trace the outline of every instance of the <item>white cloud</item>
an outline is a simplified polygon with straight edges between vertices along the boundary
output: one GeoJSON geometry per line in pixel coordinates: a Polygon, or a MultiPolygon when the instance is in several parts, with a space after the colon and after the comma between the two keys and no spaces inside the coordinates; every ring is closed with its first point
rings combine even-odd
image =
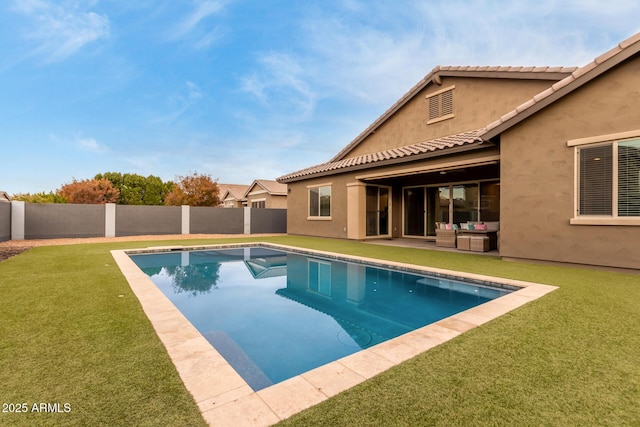
{"type": "Polygon", "coordinates": [[[196,0],[198,1],[193,1],[194,7],[190,14],[178,24],[175,29],[175,35],[178,36],[186,34],[191,31],[204,20],[212,15],[216,14],[222,10],[226,4],[226,1],[214,0],[196,0]]]}
{"type": "Polygon", "coordinates": [[[199,87],[194,83],[188,80],[185,84],[187,88],[188,94],[188,99],[193,100],[197,99],[202,98],[203,95],[199,87]]]}
{"type": "Polygon", "coordinates": [[[68,2],[58,3],[42,0],[15,0],[13,10],[16,12],[26,16],[33,24],[24,37],[33,41],[35,48],[33,54],[44,57],[46,62],[58,62],[71,56],[86,45],[101,39],[107,39],[110,34],[110,23],[108,17],[94,12],[81,10],[76,6],[68,2]]]}
{"type": "Polygon", "coordinates": [[[266,106],[270,108],[277,108],[288,114],[293,114],[299,119],[308,117],[313,113],[317,99],[317,95],[306,80],[307,71],[300,63],[298,58],[286,53],[276,52],[269,52],[259,56],[258,61],[261,69],[241,79],[241,89],[256,97],[266,106]]]}
{"type": "Polygon", "coordinates": [[[198,85],[190,81],[186,81],[176,94],[175,93],[168,97],[167,102],[169,111],[162,114],[151,121],[152,123],[169,125],[174,123],[195,106],[205,95],[198,85]]]}
{"type": "MultiPolygon", "coordinates": [[[[287,42],[255,54],[254,68],[245,72],[240,88],[258,100],[262,110],[235,111],[237,118],[251,127],[259,127],[262,133],[255,138],[268,142],[270,135],[278,136],[277,142],[300,129],[300,119],[314,130],[299,131],[306,137],[293,140],[288,155],[294,163],[312,164],[329,158],[437,65],[520,65],[581,66],[632,34],[622,33],[615,22],[622,23],[624,28],[640,28],[634,20],[640,13],[640,3],[624,0],[600,14],[595,0],[568,0],[569,4],[556,0],[543,0],[514,2],[451,0],[408,0],[396,8],[385,0],[328,0],[321,6],[305,6],[293,25],[288,26],[287,42]],[[307,150],[316,160],[296,159],[296,149],[307,150]]],[[[285,166],[284,171],[296,169],[294,165],[285,166]]]]}
{"type": "Polygon", "coordinates": [[[109,151],[108,147],[104,145],[100,144],[93,138],[77,138],[77,145],[81,150],[95,153],[99,153],[101,154],[109,151]]]}
{"type": "Polygon", "coordinates": [[[206,49],[213,45],[223,37],[225,33],[222,28],[216,25],[212,26],[206,22],[210,18],[221,13],[225,8],[229,0],[192,0],[193,7],[187,15],[172,28],[170,36],[171,39],[186,39],[190,41],[193,48],[201,50],[206,49]]]}
{"type": "Polygon", "coordinates": [[[257,68],[242,80],[243,88],[262,100],[269,99],[270,92],[279,87],[290,87],[291,102],[301,99],[299,95],[316,93],[326,97],[359,104],[387,106],[394,102],[437,65],[529,65],[576,66],[583,65],[630,34],[617,35],[615,21],[624,22],[626,27],[639,25],[632,22],[640,13],[640,3],[624,0],[601,14],[596,0],[578,1],[545,0],[514,2],[452,0],[426,2],[418,0],[404,2],[402,7],[389,7],[389,2],[372,0],[365,2],[350,0],[346,2],[329,2],[323,8],[308,8],[299,23],[302,32],[289,36],[295,42],[285,50],[265,52],[258,56],[257,68]],[[304,92],[296,83],[305,82],[304,92]],[[282,70],[289,70],[290,80],[282,70]]]}

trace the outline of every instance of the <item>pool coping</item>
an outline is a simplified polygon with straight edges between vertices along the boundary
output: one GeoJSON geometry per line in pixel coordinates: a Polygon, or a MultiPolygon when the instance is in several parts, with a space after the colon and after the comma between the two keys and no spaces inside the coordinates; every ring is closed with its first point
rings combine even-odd
{"type": "Polygon", "coordinates": [[[111,251],[113,258],[125,277],[173,362],[185,386],[193,396],[205,420],[212,426],[269,426],[323,401],[417,355],[551,292],[558,288],[555,286],[395,262],[262,242],[244,242],[235,244],[220,244],[187,246],[173,245],[111,251]],[[508,294],[385,342],[342,358],[256,392],[238,374],[130,258],[130,254],[230,248],[243,248],[257,246],[361,263],[367,263],[414,273],[429,274],[449,278],[464,278],[479,284],[495,284],[516,290],[508,294]]]}

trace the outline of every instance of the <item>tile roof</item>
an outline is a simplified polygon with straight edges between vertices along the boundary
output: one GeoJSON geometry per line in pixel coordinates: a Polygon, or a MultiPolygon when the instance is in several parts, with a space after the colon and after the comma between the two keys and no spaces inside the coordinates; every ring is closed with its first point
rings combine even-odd
{"type": "Polygon", "coordinates": [[[227,193],[237,200],[241,200],[245,192],[248,189],[249,185],[227,184],[218,184],[220,197],[224,199],[227,193]]]}
{"type": "Polygon", "coordinates": [[[495,136],[570,92],[576,89],[624,60],[640,51],[640,33],[636,33],[613,48],[599,56],[585,66],[577,68],[569,75],[533,97],[511,111],[502,116],[497,120],[487,125],[482,136],[487,139],[495,136]]]}
{"type": "Polygon", "coordinates": [[[276,195],[287,195],[287,185],[274,180],[269,180],[257,179],[249,186],[248,186],[244,193],[245,198],[251,190],[257,185],[258,185],[268,192],[269,194],[276,195]]]}
{"type": "Polygon", "coordinates": [[[490,139],[591,80],[628,58],[640,52],[640,33],[637,33],[582,67],[545,67],[441,66],[434,69],[356,138],[328,162],[297,171],[278,178],[280,182],[294,181],[311,175],[322,174],[349,168],[367,167],[373,163],[389,161],[475,143],[481,143],[490,139]],[[484,128],[406,146],[349,158],[344,158],[347,154],[427,85],[438,80],[440,75],[451,76],[466,75],[462,73],[484,73],[480,76],[491,78],[511,78],[515,75],[522,75],[518,78],[530,78],[530,73],[549,74],[548,80],[557,80],[551,86],[504,115],[484,128]]]}
{"type": "Polygon", "coordinates": [[[497,72],[520,73],[571,73],[577,69],[577,67],[561,67],[539,66],[437,66],[432,72],[456,71],[475,72],[497,72]]]}
{"type": "Polygon", "coordinates": [[[281,182],[286,182],[295,180],[307,176],[342,170],[368,166],[374,163],[384,163],[392,160],[399,159],[446,150],[471,144],[484,142],[480,136],[484,129],[479,129],[442,137],[401,147],[388,149],[374,153],[366,154],[354,157],[336,161],[331,161],[304,169],[282,176],[277,179],[281,182]]]}
{"type": "Polygon", "coordinates": [[[558,81],[575,71],[578,67],[556,67],[542,66],[538,67],[527,66],[437,66],[414,86],[385,112],[360,134],[329,161],[336,161],[344,158],[347,154],[418,93],[427,86],[435,82],[439,82],[441,76],[459,76],[494,78],[510,78],[514,79],[533,78],[548,79],[558,81]]]}

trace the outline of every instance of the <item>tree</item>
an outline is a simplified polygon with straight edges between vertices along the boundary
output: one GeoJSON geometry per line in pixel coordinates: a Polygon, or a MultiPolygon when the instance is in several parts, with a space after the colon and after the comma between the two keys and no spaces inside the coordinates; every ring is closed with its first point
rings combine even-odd
{"type": "Polygon", "coordinates": [[[164,204],[164,199],[171,187],[171,183],[165,183],[158,177],[150,175],[146,178],[137,174],[113,172],[107,172],[105,173],[96,175],[93,179],[106,179],[112,182],[115,187],[119,190],[120,194],[119,204],[130,205],[160,205],[164,204]]]}
{"type": "Polygon", "coordinates": [[[22,193],[12,195],[12,200],[28,202],[29,203],[67,203],[67,200],[61,195],[50,191],[49,193],[41,192],[32,194],[30,193],[22,193]]]}
{"type": "Polygon", "coordinates": [[[167,195],[165,199],[165,204],[176,206],[182,205],[199,206],[211,206],[215,207],[219,205],[219,189],[216,181],[212,180],[211,175],[199,174],[195,172],[191,175],[183,176],[176,176],[176,182],[173,187],[167,195]]]}
{"type": "Polygon", "coordinates": [[[119,190],[114,186],[110,180],[104,179],[96,179],[79,181],[74,178],[72,182],[64,185],[56,192],[63,197],[70,203],[94,204],[117,203],[119,198],[119,190]]]}

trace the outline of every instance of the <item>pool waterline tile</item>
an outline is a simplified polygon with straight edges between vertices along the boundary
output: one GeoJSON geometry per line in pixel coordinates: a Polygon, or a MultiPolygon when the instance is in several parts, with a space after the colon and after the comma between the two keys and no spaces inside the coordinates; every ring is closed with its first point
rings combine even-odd
{"type": "Polygon", "coordinates": [[[423,352],[557,289],[552,286],[398,263],[299,248],[258,242],[243,244],[158,247],[112,251],[112,255],[168,352],[183,382],[196,401],[205,420],[212,426],[243,425],[268,426],[316,404],[423,352]],[[458,277],[476,281],[496,283],[519,289],[507,295],[372,347],[358,352],[259,391],[255,393],[248,385],[145,274],[137,267],[128,254],[146,252],[167,252],[173,249],[185,250],[212,249],[250,246],[261,246],[280,250],[300,252],[358,262],[367,262],[429,274],[458,277]]]}

